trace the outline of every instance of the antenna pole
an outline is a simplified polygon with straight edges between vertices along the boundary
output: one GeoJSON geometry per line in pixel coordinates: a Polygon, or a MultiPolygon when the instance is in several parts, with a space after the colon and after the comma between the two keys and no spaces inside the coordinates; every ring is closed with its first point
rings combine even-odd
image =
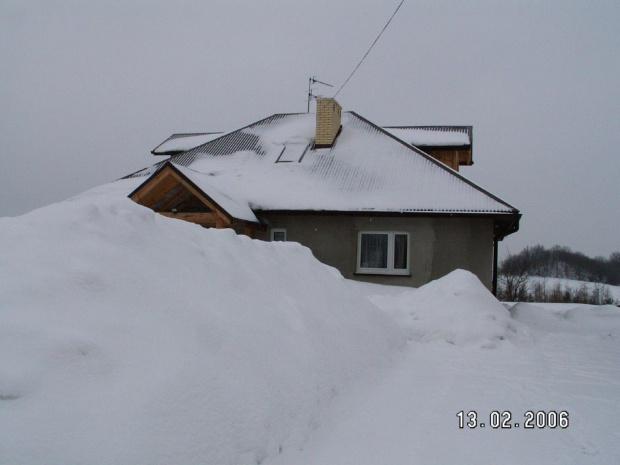
{"type": "Polygon", "coordinates": [[[307,109],[307,113],[311,112],[310,111],[310,103],[312,96],[311,89],[311,85],[313,81],[314,77],[310,77],[309,79],[308,90],[308,96],[307,109]]]}
{"type": "Polygon", "coordinates": [[[308,94],[307,113],[311,112],[310,111],[310,103],[312,98],[316,96],[312,94],[312,84],[316,83],[330,87],[334,87],[333,85],[320,81],[316,79],[316,76],[313,76],[309,78],[308,90],[308,94]]]}

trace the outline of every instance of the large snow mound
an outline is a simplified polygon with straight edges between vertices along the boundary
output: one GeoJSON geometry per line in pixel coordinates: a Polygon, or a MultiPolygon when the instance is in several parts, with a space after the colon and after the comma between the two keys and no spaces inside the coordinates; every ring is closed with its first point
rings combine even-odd
{"type": "Polygon", "coordinates": [[[258,463],[286,448],[300,446],[319,421],[331,398],[389,365],[407,338],[390,317],[350,290],[338,272],[316,261],[309,250],[294,243],[264,243],[223,230],[207,230],[192,224],[161,217],[118,194],[132,189],[122,181],[18,218],[0,218],[0,454],[3,463],[121,464],[229,464],[258,463]]]}
{"type": "Polygon", "coordinates": [[[410,339],[426,342],[442,340],[455,345],[477,344],[485,348],[494,348],[497,342],[515,335],[517,330],[507,309],[489,292],[475,275],[465,270],[456,270],[417,289],[408,290],[397,296],[381,295],[369,297],[372,302],[392,315],[408,331],[410,339]]]}

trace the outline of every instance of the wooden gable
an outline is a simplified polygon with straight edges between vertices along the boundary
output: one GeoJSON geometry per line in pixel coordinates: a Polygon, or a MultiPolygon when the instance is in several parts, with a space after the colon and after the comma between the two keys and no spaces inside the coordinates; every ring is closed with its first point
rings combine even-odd
{"type": "Polygon", "coordinates": [[[419,146],[420,150],[425,152],[437,160],[445,164],[456,171],[459,171],[459,166],[473,166],[472,153],[471,147],[441,147],[419,146]]]}
{"type": "Polygon", "coordinates": [[[166,163],[156,172],[130,194],[129,198],[135,202],[167,217],[175,218],[198,224],[207,228],[232,228],[247,235],[251,235],[251,231],[260,227],[260,225],[246,221],[236,219],[182,173],[170,163],[166,163]]]}

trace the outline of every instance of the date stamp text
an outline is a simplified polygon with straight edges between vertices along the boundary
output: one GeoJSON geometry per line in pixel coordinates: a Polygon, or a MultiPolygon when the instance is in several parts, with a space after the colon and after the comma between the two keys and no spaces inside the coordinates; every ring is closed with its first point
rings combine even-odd
{"type": "Polygon", "coordinates": [[[459,429],[463,429],[467,428],[472,429],[489,427],[493,429],[510,429],[514,428],[533,429],[543,429],[545,428],[554,429],[558,428],[565,429],[569,427],[569,413],[566,411],[526,411],[520,419],[516,417],[509,411],[493,411],[485,418],[481,417],[475,410],[469,411],[460,411],[456,414],[459,429]]]}

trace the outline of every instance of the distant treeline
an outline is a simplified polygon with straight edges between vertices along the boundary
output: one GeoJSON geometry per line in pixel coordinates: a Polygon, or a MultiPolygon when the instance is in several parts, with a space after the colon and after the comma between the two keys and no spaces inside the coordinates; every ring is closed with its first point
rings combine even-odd
{"type": "Polygon", "coordinates": [[[612,285],[620,285],[620,252],[613,252],[608,259],[601,257],[591,258],[580,252],[574,252],[570,248],[557,246],[547,249],[540,244],[533,247],[527,247],[516,255],[510,255],[502,261],[498,270],[500,275],[519,276],[523,275],[562,278],[601,283],[612,285]]]}

